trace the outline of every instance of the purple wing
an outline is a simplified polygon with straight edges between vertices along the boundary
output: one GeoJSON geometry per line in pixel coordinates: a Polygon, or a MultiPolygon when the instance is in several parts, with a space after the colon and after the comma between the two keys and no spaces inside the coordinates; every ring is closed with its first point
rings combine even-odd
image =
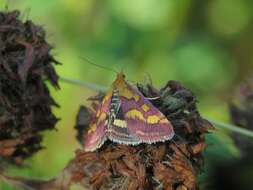
{"type": "Polygon", "coordinates": [[[106,131],[108,120],[107,122],[108,117],[107,116],[109,110],[112,94],[110,90],[104,98],[99,108],[97,109],[96,114],[96,115],[90,125],[90,127],[87,133],[84,138],[85,138],[84,145],[84,150],[87,151],[93,151],[101,147],[107,138],[106,137],[106,131]]]}
{"type": "Polygon", "coordinates": [[[166,117],[154,106],[153,106],[151,102],[146,99],[138,90],[126,83],[126,87],[120,94],[121,108],[124,114],[124,117],[128,128],[131,134],[138,137],[140,140],[140,142],[151,143],[168,140],[172,139],[174,135],[173,127],[166,117]]]}
{"type": "MultiPolygon", "coordinates": [[[[102,146],[106,139],[105,134],[105,129],[106,125],[103,123],[96,125],[96,123],[95,123],[90,126],[95,128],[94,131],[90,131],[86,134],[85,138],[84,149],[86,152],[93,151],[94,151],[102,146]]],[[[91,128],[90,130],[92,130],[91,128]]]]}

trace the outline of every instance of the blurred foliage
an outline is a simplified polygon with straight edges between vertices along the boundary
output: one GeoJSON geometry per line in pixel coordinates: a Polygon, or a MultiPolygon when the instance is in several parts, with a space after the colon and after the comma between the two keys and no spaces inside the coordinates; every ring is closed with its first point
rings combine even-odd
{"type": "MultiPolygon", "coordinates": [[[[113,73],[93,66],[82,60],[80,56],[87,58],[98,64],[119,70],[123,69],[130,81],[146,82],[146,77],[150,75],[155,86],[162,86],[170,79],[179,80],[199,97],[199,106],[202,114],[219,120],[228,121],[227,101],[229,100],[235,86],[244,78],[250,75],[253,68],[253,13],[252,8],[253,2],[249,0],[212,0],[207,1],[195,0],[123,0],[119,1],[115,0],[100,1],[96,0],[46,0],[42,1],[32,0],[9,0],[7,5],[10,10],[17,8],[23,12],[22,19],[30,19],[44,27],[47,32],[48,39],[55,47],[54,53],[56,57],[64,66],[57,66],[58,75],[109,86],[115,77],[113,73]]],[[[61,109],[55,109],[56,116],[62,118],[58,125],[58,131],[47,132],[43,143],[47,148],[37,154],[27,162],[28,168],[21,169],[13,168],[10,173],[17,175],[48,178],[54,175],[63,168],[79,146],[75,139],[75,133],[73,129],[76,114],[80,104],[86,104],[86,98],[95,92],[69,84],[61,83],[61,91],[51,90],[57,102],[61,105],[61,109]]],[[[215,158],[224,159],[239,155],[231,140],[223,130],[217,130],[214,135],[208,136],[209,148],[207,152],[207,172],[209,164],[208,160],[215,158]]],[[[0,0],[2,10],[6,9],[6,0],[0,0]]],[[[3,184],[0,189],[12,189],[3,184]]]]}

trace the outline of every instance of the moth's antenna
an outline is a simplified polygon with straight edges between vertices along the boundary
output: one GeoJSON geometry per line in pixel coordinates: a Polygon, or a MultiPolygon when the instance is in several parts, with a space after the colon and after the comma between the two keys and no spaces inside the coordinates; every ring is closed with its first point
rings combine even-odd
{"type": "Polygon", "coordinates": [[[106,70],[112,71],[117,74],[119,73],[115,70],[111,68],[101,65],[95,63],[84,57],[80,57],[81,59],[89,63],[90,64],[100,68],[102,68],[106,70]]]}
{"type": "Polygon", "coordinates": [[[123,72],[123,74],[127,65],[128,64],[124,63],[123,64],[121,68],[121,72],[123,72]]]}

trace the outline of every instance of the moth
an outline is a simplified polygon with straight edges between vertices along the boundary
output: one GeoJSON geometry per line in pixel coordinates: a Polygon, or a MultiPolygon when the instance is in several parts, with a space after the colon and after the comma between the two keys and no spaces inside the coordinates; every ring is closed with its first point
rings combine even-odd
{"type": "Polygon", "coordinates": [[[85,151],[93,151],[101,147],[107,139],[120,144],[137,145],[141,143],[154,143],[172,139],[174,135],[173,127],[169,120],[146,98],[141,93],[135,86],[129,84],[125,79],[123,72],[120,72],[110,88],[96,110],[96,114],[90,125],[90,127],[86,135],[85,134],[84,147],[85,151]]]}

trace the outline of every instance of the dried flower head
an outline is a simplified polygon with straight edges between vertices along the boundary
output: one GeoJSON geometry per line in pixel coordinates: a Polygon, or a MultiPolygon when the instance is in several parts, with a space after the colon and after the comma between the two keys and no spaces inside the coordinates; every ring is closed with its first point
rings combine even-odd
{"type": "Polygon", "coordinates": [[[41,144],[42,138],[41,132],[47,129],[54,129],[57,119],[51,110],[51,106],[58,106],[51,97],[45,82],[46,79],[56,88],[58,88],[58,77],[52,64],[59,63],[50,55],[51,46],[45,41],[45,31],[40,27],[35,25],[30,21],[22,22],[19,18],[19,11],[12,11],[10,12],[0,12],[0,160],[12,161],[18,164],[22,163],[23,160],[42,148],[41,144]]]}
{"type": "MultiPolygon", "coordinates": [[[[153,144],[140,144],[136,146],[131,146],[114,143],[108,140],[101,148],[94,152],[77,151],[76,158],[74,159],[75,167],[72,172],[72,182],[81,184],[84,187],[92,189],[117,189],[128,190],[146,189],[144,190],[153,189],[160,190],[164,189],[169,190],[181,190],[185,189],[192,190],[198,189],[198,184],[197,177],[201,170],[203,163],[203,157],[202,152],[206,146],[204,136],[212,126],[209,122],[201,117],[198,112],[196,105],[196,99],[192,93],[176,81],[169,81],[165,87],[159,90],[150,85],[145,86],[141,85],[137,85],[141,93],[146,97],[161,97],[152,99],[152,104],[158,108],[171,122],[174,128],[176,136],[170,141],[161,142],[153,144]]],[[[80,121],[80,117],[77,121],[77,126],[82,125],[82,129],[78,136],[82,136],[83,129],[87,128],[89,124],[89,119],[80,121]]],[[[101,103],[103,95],[91,98],[93,107],[101,103]]],[[[83,115],[91,115],[86,118],[93,118],[91,114],[95,114],[90,109],[86,108],[81,110],[83,115]]]]}
{"type": "MultiPolygon", "coordinates": [[[[231,119],[234,124],[239,126],[253,131],[253,80],[251,79],[246,82],[241,84],[236,92],[236,94],[234,100],[230,105],[230,111],[231,119]]],[[[252,150],[253,144],[251,138],[244,137],[237,134],[233,134],[232,136],[237,146],[245,153],[246,153],[250,150],[252,150]]]]}
{"type": "MultiPolygon", "coordinates": [[[[240,157],[232,157],[229,159],[222,160],[212,165],[212,171],[210,177],[208,181],[212,185],[212,189],[219,190],[229,189],[232,190],[246,190],[253,189],[252,173],[253,169],[253,164],[252,160],[253,156],[253,147],[252,138],[241,135],[237,133],[230,133],[235,143],[241,152],[242,153],[240,157]]],[[[236,125],[249,130],[253,131],[253,83],[252,79],[246,82],[242,83],[236,91],[233,101],[230,105],[230,114],[232,122],[236,125]]]]}

